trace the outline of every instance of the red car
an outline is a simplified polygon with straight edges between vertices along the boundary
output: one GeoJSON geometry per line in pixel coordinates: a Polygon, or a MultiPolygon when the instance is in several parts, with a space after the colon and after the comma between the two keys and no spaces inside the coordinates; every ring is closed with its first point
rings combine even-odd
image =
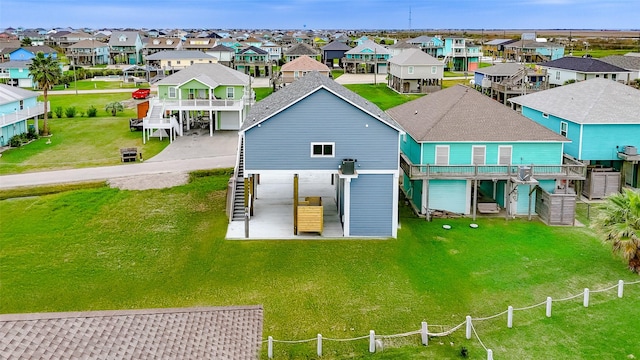
{"type": "Polygon", "coordinates": [[[150,89],[138,89],[132,93],[132,98],[135,99],[145,99],[149,97],[150,95],[150,89]]]}

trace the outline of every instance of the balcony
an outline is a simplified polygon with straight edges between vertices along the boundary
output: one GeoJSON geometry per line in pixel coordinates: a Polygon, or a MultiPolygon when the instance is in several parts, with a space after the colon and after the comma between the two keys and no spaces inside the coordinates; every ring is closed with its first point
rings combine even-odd
{"type": "Polygon", "coordinates": [[[506,180],[517,176],[519,166],[527,166],[531,168],[532,177],[536,179],[555,179],[584,180],[586,175],[586,166],[583,164],[565,157],[565,163],[560,165],[537,165],[535,164],[507,165],[430,165],[430,164],[418,165],[413,164],[403,153],[400,157],[400,165],[405,174],[412,180],[429,179],[467,179],[490,180],[506,180]]]}
{"type": "Polygon", "coordinates": [[[0,115],[0,126],[4,126],[12,124],[28,119],[44,114],[44,102],[39,102],[34,106],[25,108],[14,113],[0,115]]]}

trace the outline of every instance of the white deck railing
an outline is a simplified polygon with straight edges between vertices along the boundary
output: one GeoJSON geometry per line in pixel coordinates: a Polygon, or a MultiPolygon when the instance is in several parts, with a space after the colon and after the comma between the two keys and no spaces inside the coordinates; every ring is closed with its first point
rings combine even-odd
{"type": "Polygon", "coordinates": [[[14,113],[0,115],[0,125],[5,126],[38,116],[44,114],[44,102],[39,102],[34,106],[25,108],[14,113]]]}

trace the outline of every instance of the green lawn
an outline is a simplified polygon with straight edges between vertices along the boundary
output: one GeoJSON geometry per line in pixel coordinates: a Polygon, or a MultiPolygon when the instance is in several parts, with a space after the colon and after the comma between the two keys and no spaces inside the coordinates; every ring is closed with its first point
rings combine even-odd
{"type": "MultiPolygon", "coordinates": [[[[120,81],[103,81],[81,80],[77,80],[77,90],[93,90],[116,89],[130,89],[133,91],[138,88],[149,88],[148,82],[141,86],[137,86],[133,83],[127,83],[120,81]]],[[[56,85],[52,91],[53,94],[58,90],[76,90],[76,82],[72,82],[66,87],[63,85],[56,85]]]]}
{"type": "MultiPolygon", "coordinates": [[[[573,56],[577,56],[579,57],[584,55],[588,53],[595,58],[599,58],[608,56],[613,55],[623,55],[627,53],[637,51],[632,49],[591,49],[587,51],[583,50],[576,50],[572,52],[573,56]]],[[[569,49],[565,49],[565,55],[568,56],[570,51],[569,49]]]]}
{"type": "MultiPolygon", "coordinates": [[[[37,171],[97,166],[116,165],[121,164],[119,149],[123,147],[137,147],[147,159],[158,153],[169,144],[168,138],[161,142],[157,139],[153,139],[142,145],[142,132],[131,132],[129,128],[129,118],[137,117],[136,110],[132,108],[128,108],[114,117],[105,111],[104,107],[108,102],[126,100],[130,99],[130,95],[126,93],[109,94],[51,95],[49,99],[52,111],[59,106],[65,109],[71,106],[76,107],[78,113],[83,112],[83,117],[77,116],[73,118],[56,118],[54,114],[48,122],[52,136],[48,138],[41,138],[25,146],[3,152],[0,158],[0,175],[37,171]],[[90,118],[85,115],[91,105],[98,109],[98,117],[90,118]]],[[[42,127],[43,120],[39,120],[39,126],[42,127]]]]}
{"type": "Polygon", "coordinates": [[[418,98],[424,95],[407,95],[399,94],[388,88],[387,84],[379,84],[375,85],[371,84],[346,84],[345,87],[351,90],[378,106],[380,109],[385,110],[418,98]]]}
{"type": "MultiPolygon", "coordinates": [[[[159,190],[125,191],[103,187],[0,201],[0,214],[11,214],[11,220],[1,216],[0,259],[1,294],[0,313],[263,304],[265,312],[263,336],[283,340],[313,339],[319,333],[326,337],[349,338],[366,335],[372,328],[378,334],[396,334],[419,329],[421,320],[433,325],[453,326],[462,322],[465,316],[482,317],[504,312],[509,304],[517,308],[540,303],[549,295],[557,299],[580,293],[586,286],[594,290],[615,284],[618,279],[637,282],[638,278],[585,228],[551,227],[525,220],[479,219],[479,229],[469,229],[470,219],[452,219],[429,222],[415,218],[406,206],[401,206],[401,226],[397,240],[261,241],[226,241],[225,192],[229,171],[223,175],[200,178],[185,186],[159,190]],[[451,231],[442,229],[444,223],[452,225],[451,231]]],[[[637,328],[640,285],[627,285],[623,299],[616,298],[615,291],[592,295],[590,308],[582,307],[581,298],[554,304],[552,319],[544,316],[544,307],[515,313],[514,329],[506,329],[506,315],[493,320],[475,323],[478,334],[498,359],[625,359],[640,356],[637,328]]],[[[486,359],[486,354],[477,341],[464,339],[463,329],[450,336],[432,339],[428,347],[419,346],[419,336],[386,340],[384,353],[368,355],[366,340],[345,343],[325,341],[324,359],[404,359],[419,358],[458,359],[461,345],[470,349],[470,359],[486,359]]],[[[315,343],[277,344],[274,349],[277,359],[315,358],[315,343]]],[[[266,360],[266,344],[261,357],[266,360]]]]}

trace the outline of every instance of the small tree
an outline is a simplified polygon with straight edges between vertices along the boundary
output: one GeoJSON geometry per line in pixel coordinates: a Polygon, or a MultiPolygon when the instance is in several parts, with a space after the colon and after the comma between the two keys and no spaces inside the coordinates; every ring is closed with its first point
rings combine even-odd
{"type": "Polygon", "coordinates": [[[116,116],[118,111],[123,111],[124,109],[123,105],[119,102],[111,102],[105,105],[105,111],[110,112],[111,112],[112,116],[116,116]]]}
{"type": "Polygon", "coordinates": [[[97,115],[97,108],[95,108],[92,104],[87,111],[87,116],[90,117],[96,117],[97,115]]]}
{"type": "Polygon", "coordinates": [[[32,40],[28,37],[26,37],[21,40],[21,47],[27,47],[32,46],[32,40]]]}
{"type": "Polygon", "coordinates": [[[636,273],[640,272],[640,192],[625,188],[622,192],[610,195],[600,207],[601,211],[594,221],[592,227],[601,234],[606,242],[611,242],[613,252],[622,255],[624,259],[628,261],[629,269],[636,273]]]}
{"type": "Polygon", "coordinates": [[[77,109],[73,106],[72,106],[65,109],[65,114],[67,118],[71,118],[75,117],[76,113],[77,113],[77,109]]]}
{"type": "Polygon", "coordinates": [[[29,65],[29,71],[36,85],[43,90],[44,106],[44,117],[42,134],[45,136],[49,134],[48,123],[48,91],[52,86],[56,84],[62,75],[62,72],[58,62],[50,56],[46,58],[43,52],[38,52],[29,65]]]}

